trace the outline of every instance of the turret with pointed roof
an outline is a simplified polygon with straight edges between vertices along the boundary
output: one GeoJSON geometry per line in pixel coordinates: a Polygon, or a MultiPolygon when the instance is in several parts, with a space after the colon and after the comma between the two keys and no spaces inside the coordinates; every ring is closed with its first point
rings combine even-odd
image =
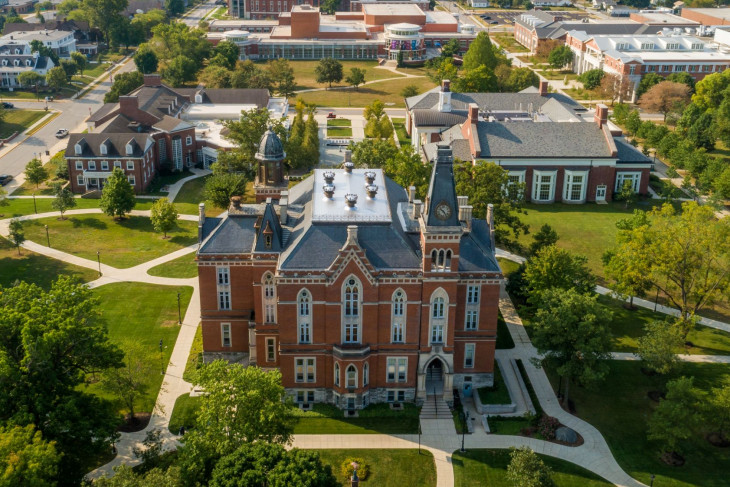
{"type": "Polygon", "coordinates": [[[280,138],[270,127],[264,134],[260,140],[258,149],[255,156],[258,162],[257,174],[254,187],[257,202],[261,202],[269,198],[279,200],[281,192],[287,189],[287,182],[284,177],[284,168],[283,161],[286,155],[280,138]]]}

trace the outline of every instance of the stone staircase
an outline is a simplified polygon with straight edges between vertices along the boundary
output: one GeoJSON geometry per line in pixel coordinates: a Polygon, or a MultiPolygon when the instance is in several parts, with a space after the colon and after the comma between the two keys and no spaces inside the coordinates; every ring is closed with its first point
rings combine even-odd
{"type": "Polygon", "coordinates": [[[444,400],[442,395],[428,395],[421,409],[420,416],[420,420],[429,419],[445,419],[452,420],[452,415],[448,405],[444,400]]]}

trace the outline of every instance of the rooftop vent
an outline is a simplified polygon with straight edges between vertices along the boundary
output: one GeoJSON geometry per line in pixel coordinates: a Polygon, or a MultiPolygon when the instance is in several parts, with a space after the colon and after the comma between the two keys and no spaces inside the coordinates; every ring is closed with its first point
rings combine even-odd
{"type": "Polygon", "coordinates": [[[374,172],[370,171],[366,171],[364,174],[365,178],[367,182],[367,185],[372,185],[375,179],[376,175],[374,172]]]}
{"type": "Polygon", "coordinates": [[[376,195],[378,190],[378,186],[370,184],[365,187],[367,194],[368,198],[373,199],[374,199],[376,195]]]}
{"type": "Polygon", "coordinates": [[[323,191],[325,195],[328,199],[332,199],[335,190],[335,186],[331,184],[326,184],[328,185],[323,186],[323,191]]]}
{"type": "Polygon", "coordinates": [[[351,174],[354,167],[354,163],[350,162],[352,161],[348,161],[344,163],[344,168],[346,172],[346,173],[351,174]]]}
{"type": "Polygon", "coordinates": [[[232,206],[237,209],[241,207],[241,203],[242,199],[240,196],[232,196],[231,199],[232,206]]]}
{"type": "Polygon", "coordinates": [[[333,182],[335,175],[336,174],[332,171],[325,171],[323,174],[325,181],[327,185],[331,185],[333,182]]]}
{"type": "Polygon", "coordinates": [[[348,208],[354,208],[357,202],[358,197],[357,194],[355,194],[349,193],[345,195],[345,200],[348,208]]]}

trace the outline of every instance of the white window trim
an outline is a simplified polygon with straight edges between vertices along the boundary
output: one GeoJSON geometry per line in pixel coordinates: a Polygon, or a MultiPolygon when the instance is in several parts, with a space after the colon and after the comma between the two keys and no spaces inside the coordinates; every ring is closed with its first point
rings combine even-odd
{"type": "Polygon", "coordinates": [[[359,374],[357,368],[354,364],[351,364],[346,367],[345,372],[345,387],[349,389],[354,389],[358,388],[358,384],[359,374]],[[349,377],[349,373],[354,369],[354,384],[352,387],[350,384],[349,377]]]}
{"type": "Polygon", "coordinates": [[[95,171],[96,169],[96,161],[89,161],[88,164],[88,169],[91,171],[95,171]]]}
{"type": "Polygon", "coordinates": [[[77,176],[77,185],[84,185],[84,187],[86,183],[85,183],[83,175],[79,174],[77,176]]]}
{"type": "Polygon", "coordinates": [[[588,172],[587,170],[581,171],[565,170],[563,185],[563,200],[567,201],[580,203],[585,201],[587,190],[588,172]],[[582,176],[583,180],[581,184],[580,199],[571,199],[570,197],[572,185],[575,184],[572,181],[575,176],[582,176]]]}
{"type": "Polygon", "coordinates": [[[276,362],[276,338],[274,337],[267,337],[265,341],[266,351],[265,349],[266,357],[266,362],[276,362]],[[273,344],[273,358],[270,358],[269,351],[270,344],[273,344]]]}
{"type": "Polygon", "coordinates": [[[465,344],[464,353],[464,368],[473,368],[475,367],[476,345],[475,343],[467,343],[465,344]],[[472,351],[471,356],[471,365],[467,365],[467,356],[468,358],[467,349],[471,348],[472,351]]]}
{"type": "Polygon", "coordinates": [[[294,377],[296,383],[315,383],[317,375],[316,374],[316,357],[307,357],[297,356],[294,361],[295,367],[295,372],[294,377]],[[297,374],[296,372],[297,362],[301,360],[302,362],[303,372],[302,376],[302,380],[297,380],[297,374]],[[308,361],[312,360],[312,380],[308,380],[308,361]]]}
{"type": "Polygon", "coordinates": [[[84,169],[83,165],[83,161],[76,161],[75,164],[75,169],[78,170],[82,170],[84,169]]]}
{"type": "Polygon", "coordinates": [[[546,202],[550,202],[554,201],[555,195],[555,190],[557,175],[557,170],[547,171],[543,171],[533,170],[532,199],[533,201],[546,202]],[[540,185],[539,181],[542,176],[550,176],[551,178],[549,194],[547,199],[539,199],[538,196],[540,192],[539,189],[540,185]]]}
{"type": "Polygon", "coordinates": [[[134,170],[134,161],[126,161],[126,169],[129,170],[134,170]]]}
{"type": "Polygon", "coordinates": [[[616,179],[614,191],[618,193],[622,189],[624,181],[629,180],[633,180],[633,186],[634,192],[638,194],[640,189],[641,181],[641,172],[618,171],[620,172],[616,172],[616,179]]]}
{"type": "Polygon", "coordinates": [[[277,317],[276,294],[276,286],[274,277],[270,272],[266,272],[262,278],[263,323],[276,323],[277,317]],[[270,285],[271,292],[269,296],[267,296],[267,289],[270,285]],[[266,282],[269,278],[271,279],[269,283],[266,282]],[[268,316],[268,311],[270,310],[270,316],[268,316]]]}
{"type": "Polygon", "coordinates": [[[406,325],[407,321],[406,317],[407,311],[407,295],[403,289],[399,288],[394,291],[392,296],[391,303],[391,343],[405,343],[406,339],[406,325]],[[402,314],[395,314],[396,302],[396,296],[400,291],[402,300],[400,304],[402,307],[402,314]],[[396,329],[400,329],[400,339],[396,340],[395,333],[396,329]]]}
{"type": "Polygon", "coordinates": [[[404,383],[408,381],[408,357],[398,356],[388,356],[386,359],[386,383],[404,383]],[[394,368],[394,375],[392,381],[389,377],[389,368],[392,361],[394,368]],[[400,377],[400,369],[401,361],[404,361],[404,375],[402,380],[400,377]]]}
{"type": "Polygon", "coordinates": [[[218,291],[218,310],[222,311],[226,311],[231,310],[231,295],[230,291],[218,291]],[[222,298],[224,294],[227,294],[227,302],[225,307],[223,304],[221,298],[222,298]]]}
{"type": "Polygon", "coordinates": [[[133,186],[136,184],[136,177],[133,175],[131,175],[127,177],[129,183],[133,186]]]}
{"type": "Polygon", "coordinates": [[[362,303],[363,287],[361,282],[355,275],[351,275],[344,279],[341,289],[341,297],[342,301],[341,312],[341,343],[354,344],[362,343],[362,303]],[[356,302],[357,310],[357,315],[346,315],[346,290],[351,280],[355,281],[354,285],[357,289],[357,298],[356,302]],[[346,329],[349,327],[355,330],[357,336],[355,340],[346,340],[347,336],[346,329]]]}
{"type": "Polygon", "coordinates": [[[429,346],[433,344],[441,345],[445,344],[447,340],[449,305],[448,295],[441,287],[432,293],[429,305],[429,327],[428,342],[429,346]],[[443,313],[441,317],[434,317],[434,304],[437,298],[443,298],[443,313]],[[442,327],[441,337],[441,341],[433,341],[435,328],[438,327],[442,327]]]}
{"type": "Polygon", "coordinates": [[[122,166],[121,161],[114,161],[114,167],[116,168],[120,168],[121,170],[122,166]]]}
{"type": "Polygon", "coordinates": [[[109,166],[108,165],[108,161],[101,161],[101,170],[104,171],[108,170],[109,166]]]}
{"type": "MultiPolygon", "coordinates": [[[[508,172],[508,178],[511,176],[517,176],[518,178],[517,184],[525,184],[526,170],[521,170],[519,171],[515,170],[511,170],[509,171],[508,172]]],[[[505,187],[505,192],[509,192],[509,187],[516,183],[512,182],[509,182],[509,179],[508,181],[506,189],[505,187]]]]}
{"type": "Polygon", "coordinates": [[[298,344],[308,344],[312,343],[312,294],[308,289],[304,288],[298,293],[296,305],[297,321],[298,344]],[[306,328],[308,340],[302,340],[303,332],[306,328]],[[305,308],[306,314],[302,313],[304,303],[304,299],[307,299],[305,308]],[[306,297],[303,296],[306,292],[306,297]]]}
{"type": "Polygon", "coordinates": [[[341,372],[339,363],[337,362],[336,361],[333,367],[334,379],[334,385],[338,387],[340,386],[340,376],[341,372]]]}
{"type": "Polygon", "coordinates": [[[221,346],[224,347],[228,348],[232,346],[232,333],[231,324],[229,323],[222,323],[220,324],[221,336],[221,346]],[[228,341],[229,341],[228,345],[225,344],[225,340],[224,338],[225,334],[224,332],[227,328],[228,336],[228,341]]]}

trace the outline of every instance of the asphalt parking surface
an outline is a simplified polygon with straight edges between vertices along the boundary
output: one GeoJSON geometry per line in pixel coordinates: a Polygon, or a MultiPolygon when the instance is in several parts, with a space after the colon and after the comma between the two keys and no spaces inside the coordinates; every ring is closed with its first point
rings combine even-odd
{"type": "MultiPolygon", "coordinates": [[[[498,23],[492,25],[512,25],[515,19],[527,11],[522,10],[508,11],[474,10],[474,15],[478,16],[487,22],[495,21],[498,23]],[[485,19],[486,15],[491,19],[485,19]]],[[[568,12],[558,11],[549,11],[552,13],[559,13],[565,20],[579,20],[585,17],[589,17],[591,15],[586,12],[572,11],[568,12]]]]}

